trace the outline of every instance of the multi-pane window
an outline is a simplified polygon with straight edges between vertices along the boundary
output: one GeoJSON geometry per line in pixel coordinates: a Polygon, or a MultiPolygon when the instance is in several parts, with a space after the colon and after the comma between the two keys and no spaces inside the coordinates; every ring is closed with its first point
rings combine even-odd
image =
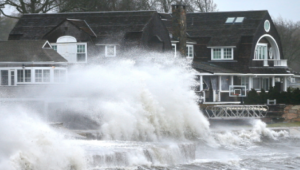
{"type": "Polygon", "coordinates": [[[86,60],[86,54],[85,45],[81,44],[83,45],[77,45],[77,62],[85,62],[86,60]]]}
{"type": "Polygon", "coordinates": [[[230,48],[224,48],[224,59],[231,59],[232,57],[232,49],[230,48]]]}
{"type": "Polygon", "coordinates": [[[66,78],[66,71],[64,70],[54,70],[54,82],[65,82],[66,78]]]}
{"type": "Polygon", "coordinates": [[[213,59],[221,59],[221,48],[214,48],[213,51],[213,59]]]}
{"type": "Polygon", "coordinates": [[[50,82],[50,70],[44,70],[38,69],[40,70],[35,70],[35,82],[50,82]]]}
{"type": "Polygon", "coordinates": [[[193,58],[194,54],[194,50],[193,45],[187,45],[186,48],[186,56],[190,58],[193,58]]]}
{"type": "Polygon", "coordinates": [[[233,48],[212,48],[212,60],[223,60],[221,59],[228,60],[232,60],[233,58],[233,48]]]}
{"type": "Polygon", "coordinates": [[[114,45],[106,45],[105,48],[105,56],[108,57],[115,57],[116,55],[116,46],[114,45]]]}
{"type": "Polygon", "coordinates": [[[31,70],[17,70],[17,82],[31,82],[31,70]]]}

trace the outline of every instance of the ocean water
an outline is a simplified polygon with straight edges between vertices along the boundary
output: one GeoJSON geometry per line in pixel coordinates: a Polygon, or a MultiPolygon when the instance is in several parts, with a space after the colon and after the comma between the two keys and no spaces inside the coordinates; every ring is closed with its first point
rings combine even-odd
{"type": "Polygon", "coordinates": [[[1,102],[0,107],[0,169],[7,170],[120,170],[136,170],[211,169],[297,169],[300,159],[298,151],[299,145],[299,138],[290,134],[286,131],[275,131],[268,129],[264,123],[258,120],[249,122],[250,126],[233,127],[225,126],[214,128],[199,109],[196,96],[191,87],[195,85],[194,77],[195,73],[186,61],[153,53],[154,54],[132,58],[125,57],[121,59],[108,61],[86,67],[80,66],[71,69],[69,73],[69,83],[65,85],[50,87],[40,92],[40,98],[48,98],[53,103],[48,106],[49,112],[42,112],[43,108],[36,109],[15,103],[9,103],[1,102]],[[92,132],[98,134],[92,139],[87,139],[75,132],[92,132]],[[52,127],[49,122],[62,122],[65,127],[52,127]],[[74,99],[63,102],[62,99],[74,99]]]}

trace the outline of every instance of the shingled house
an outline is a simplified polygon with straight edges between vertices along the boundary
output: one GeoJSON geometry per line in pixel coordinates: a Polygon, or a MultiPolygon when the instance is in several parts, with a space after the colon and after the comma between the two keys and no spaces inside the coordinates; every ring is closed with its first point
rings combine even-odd
{"type": "MultiPolygon", "coordinates": [[[[239,101],[237,97],[229,97],[230,85],[240,86],[244,86],[247,91],[253,89],[260,91],[262,89],[267,90],[272,86],[276,86],[282,90],[286,91],[288,86],[288,82],[292,80],[294,75],[291,74],[287,66],[287,60],[283,59],[282,47],[279,35],[268,12],[269,11],[241,11],[237,12],[223,12],[201,13],[190,13],[186,14],[186,56],[193,60],[193,67],[199,72],[198,79],[201,85],[196,89],[203,97],[205,103],[224,103],[239,101]]],[[[172,24],[175,14],[160,14],[163,20],[170,33],[174,32],[174,26],[172,24]]],[[[178,50],[178,39],[173,38],[172,43],[173,47],[178,50]]],[[[185,8],[183,5],[181,8],[185,8]]]]}
{"type": "Polygon", "coordinates": [[[286,62],[283,58],[282,48],[279,36],[268,11],[215,12],[211,13],[185,13],[185,5],[173,5],[173,14],[160,14],[154,11],[108,12],[67,13],[51,14],[24,14],[9,35],[9,40],[48,40],[52,48],[67,60],[69,64],[80,63],[87,63],[99,60],[120,56],[120,54],[132,48],[139,48],[163,52],[173,49],[176,57],[182,54],[192,61],[192,67],[198,71],[197,79],[200,83],[197,91],[206,103],[238,103],[239,99],[235,97],[230,97],[231,85],[244,87],[246,91],[253,89],[259,90],[263,89],[267,90],[273,85],[285,91],[288,86],[288,82],[293,80],[294,74],[290,73],[286,62]]]}
{"type": "Polygon", "coordinates": [[[87,63],[94,60],[103,58],[116,57],[124,51],[136,48],[134,47],[162,52],[167,50],[171,50],[171,44],[168,32],[160,18],[160,15],[155,11],[135,11],[131,12],[98,12],[76,13],[41,14],[25,14],[20,19],[9,35],[9,40],[36,40],[45,39],[49,41],[54,49],[66,59],[70,63],[87,63]]]}
{"type": "Polygon", "coordinates": [[[67,66],[67,60],[55,51],[52,48],[50,44],[47,40],[22,40],[20,41],[0,41],[0,68],[1,86],[33,85],[60,84],[66,82],[67,66]]]}

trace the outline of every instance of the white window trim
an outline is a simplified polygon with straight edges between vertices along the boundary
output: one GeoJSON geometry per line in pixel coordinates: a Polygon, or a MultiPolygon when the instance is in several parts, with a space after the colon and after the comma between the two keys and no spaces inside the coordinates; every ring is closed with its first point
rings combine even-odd
{"type": "Polygon", "coordinates": [[[87,43],[85,42],[79,42],[81,43],[73,42],[62,42],[58,43],[50,43],[51,46],[54,46],[52,45],[56,46],[56,50],[55,51],[59,53],[58,51],[60,43],[61,44],[75,44],[76,46],[76,51],[73,53],[76,53],[76,62],[69,62],[72,63],[87,63],[88,59],[87,50],[87,43]],[[85,47],[85,61],[77,62],[77,45],[84,45],[85,47]]]}
{"type": "Polygon", "coordinates": [[[109,44],[105,45],[105,57],[116,57],[116,45],[114,44],[109,44]],[[114,48],[114,55],[108,55],[107,47],[109,46],[113,46],[114,48]]]}
{"type": "Polygon", "coordinates": [[[174,54],[174,57],[177,57],[177,47],[176,43],[172,43],[172,49],[174,45],[174,52],[173,50],[174,54]]]}
{"type": "Polygon", "coordinates": [[[187,56],[186,57],[191,59],[194,58],[194,45],[186,45],[187,49],[187,56]],[[192,57],[190,57],[190,53],[188,52],[190,52],[189,49],[190,48],[192,48],[192,57]]]}
{"type": "Polygon", "coordinates": [[[260,60],[258,61],[268,60],[268,54],[269,49],[268,48],[268,44],[266,43],[257,43],[255,50],[254,59],[252,60],[260,60]],[[267,53],[265,54],[267,58],[267,59],[259,59],[259,58],[256,52],[258,49],[257,50],[258,46],[261,46],[266,47],[267,51],[267,53]]]}
{"type": "Polygon", "coordinates": [[[211,47],[211,60],[233,60],[234,56],[234,48],[230,46],[231,47],[211,47]],[[218,59],[214,59],[213,50],[215,49],[221,49],[221,58],[218,59]],[[230,48],[231,50],[231,58],[224,58],[224,49],[226,48],[230,48]]]}

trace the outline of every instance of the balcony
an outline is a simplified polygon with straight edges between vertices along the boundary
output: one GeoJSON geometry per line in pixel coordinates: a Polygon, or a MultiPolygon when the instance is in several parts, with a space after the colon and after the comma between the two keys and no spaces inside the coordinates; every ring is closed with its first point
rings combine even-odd
{"type": "Polygon", "coordinates": [[[274,60],[274,67],[287,67],[288,65],[287,64],[287,60],[285,59],[281,60],[274,60]]]}

